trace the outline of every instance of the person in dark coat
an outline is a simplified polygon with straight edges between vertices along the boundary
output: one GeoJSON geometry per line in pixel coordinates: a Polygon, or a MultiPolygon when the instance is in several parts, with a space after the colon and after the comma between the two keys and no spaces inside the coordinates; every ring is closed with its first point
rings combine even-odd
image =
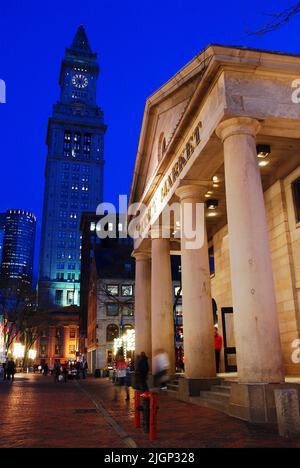
{"type": "Polygon", "coordinates": [[[141,354],[138,358],[137,360],[136,371],[138,388],[139,388],[141,392],[144,392],[149,390],[148,386],[147,381],[149,370],[148,357],[147,357],[145,352],[141,352],[141,354]]]}
{"type": "Polygon", "coordinates": [[[43,375],[47,377],[49,372],[49,368],[47,362],[44,366],[43,371],[43,375]]]}
{"type": "Polygon", "coordinates": [[[13,360],[9,360],[11,361],[8,361],[6,370],[7,374],[7,379],[8,379],[10,383],[12,383],[14,382],[14,378],[16,371],[16,366],[13,360]]]}
{"type": "Polygon", "coordinates": [[[3,380],[6,380],[7,378],[7,362],[6,362],[2,364],[3,370],[3,380]]]}

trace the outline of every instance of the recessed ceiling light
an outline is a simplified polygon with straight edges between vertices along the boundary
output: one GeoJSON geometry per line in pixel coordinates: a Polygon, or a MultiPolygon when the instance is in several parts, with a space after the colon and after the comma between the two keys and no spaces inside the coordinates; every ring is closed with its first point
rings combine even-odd
{"type": "Polygon", "coordinates": [[[206,214],[208,215],[206,216],[211,217],[215,217],[219,214],[216,212],[210,212],[206,214]]]}
{"type": "Polygon", "coordinates": [[[210,210],[215,210],[218,206],[218,200],[213,199],[206,201],[207,205],[207,208],[210,210]]]}
{"type": "Polygon", "coordinates": [[[212,179],[214,183],[215,181],[215,183],[219,182],[219,178],[216,176],[215,175],[212,179]]]}
{"type": "Polygon", "coordinates": [[[268,165],[270,161],[266,160],[262,160],[264,161],[260,161],[259,164],[260,167],[264,167],[268,165]]]}
{"type": "Polygon", "coordinates": [[[271,149],[270,145],[262,144],[264,145],[259,144],[261,145],[257,145],[257,154],[258,158],[265,158],[270,155],[271,151],[271,149]]]}

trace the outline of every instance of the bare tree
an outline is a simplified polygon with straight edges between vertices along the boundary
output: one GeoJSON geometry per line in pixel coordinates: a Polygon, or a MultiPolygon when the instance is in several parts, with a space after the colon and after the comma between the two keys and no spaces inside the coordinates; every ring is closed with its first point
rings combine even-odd
{"type": "Polygon", "coordinates": [[[29,358],[29,352],[37,341],[42,335],[44,329],[48,327],[49,322],[49,318],[47,313],[38,309],[35,307],[25,307],[19,315],[17,327],[18,331],[18,335],[21,342],[25,348],[24,350],[23,367],[26,368],[28,364],[29,358]]]}
{"type": "Polygon", "coordinates": [[[271,32],[276,30],[288,22],[296,15],[300,12],[300,2],[296,2],[296,3],[289,7],[277,13],[273,13],[268,15],[270,19],[263,27],[256,31],[250,31],[249,34],[254,35],[260,36],[271,32]]]}

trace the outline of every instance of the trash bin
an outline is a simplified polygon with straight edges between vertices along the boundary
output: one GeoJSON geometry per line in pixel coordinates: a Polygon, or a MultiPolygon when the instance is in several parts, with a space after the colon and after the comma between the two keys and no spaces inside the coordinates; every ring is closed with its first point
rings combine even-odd
{"type": "Polygon", "coordinates": [[[101,376],[100,369],[96,369],[94,373],[94,377],[96,378],[100,378],[101,376]]]}

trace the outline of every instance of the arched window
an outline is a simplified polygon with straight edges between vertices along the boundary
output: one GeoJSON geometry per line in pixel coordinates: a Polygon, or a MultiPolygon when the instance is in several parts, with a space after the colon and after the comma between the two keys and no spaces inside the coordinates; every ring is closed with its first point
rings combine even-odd
{"type": "Polygon", "coordinates": [[[106,335],[107,342],[112,342],[114,339],[119,337],[119,329],[117,325],[111,324],[112,325],[108,325],[106,335]]]}
{"type": "Polygon", "coordinates": [[[163,157],[166,150],[166,139],[163,132],[160,136],[159,138],[158,151],[158,161],[160,161],[163,157]]]}

